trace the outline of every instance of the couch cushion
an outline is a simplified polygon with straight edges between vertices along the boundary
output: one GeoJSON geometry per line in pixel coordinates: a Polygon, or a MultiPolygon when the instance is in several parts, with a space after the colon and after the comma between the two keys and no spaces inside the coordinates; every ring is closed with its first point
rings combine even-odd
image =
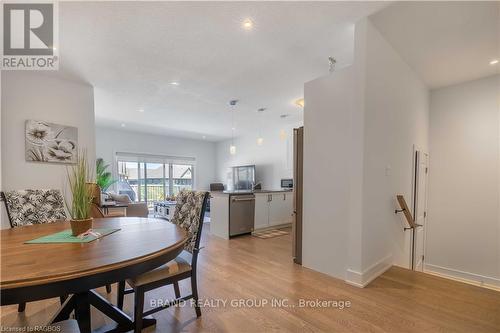
{"type": "Polygon", "coordinates": [[[114,201],[121,203],[130,203],[132,202],[130,198],[127,194],[121,194],[109,193],[109,195],[112,199],[114,201]]]}

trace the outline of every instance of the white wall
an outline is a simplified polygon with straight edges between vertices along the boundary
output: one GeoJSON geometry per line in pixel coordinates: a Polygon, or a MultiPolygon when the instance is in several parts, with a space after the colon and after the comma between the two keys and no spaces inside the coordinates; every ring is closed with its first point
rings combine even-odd
{"type": "Polygon", "coordinates": [[[351,115],[356,112],[355,107],[355,81],[354,72],[352,66],[338,71],[331,75],[314,80],[305,84],[305,94],[306,106],[304,112],[304,168],[303,191],[303,266],[340,278],[345,279],[346,270],[349,265],[349,232],[352,216],[350,211],[352,178],[351,174],[354,164],[350,157],[354,150],[362,151],[353,145],[353,127],[357,125],[351,121],[351,115]]]}
{"type": "Polygon", "coordinates": [[[112,165],[115,176],[117,174],[116,170],[115,159],[116,152],[122,152],[151,154],[184,157],[193,157],[196,159],[195,174],[195,189],[208,190],[209,184],[215,181],[215,143],[207,141],[187,139],[142,133],[97,126],[96,129],[96,156],[104,159],[107,163],[112,165]]]}
{"type": "Polygon", "coordinates": [[[281,128],[263,129],[262,134],[264,141],[263,145],[257,146],[257,132],[255,136],[247,136],[236,138],[234,142],[237,149],[236,155],[230,155],[229,150],[231,140],[222,141],[217,143],[216,148],[216,159],[217,181],[226,184],[226,174],[229,167],[240,165],[256,165],[256,181],[262,183],[262,187],[266,189],[279,189],[281,186],[280,180],[283,178],[293,178],[293,128],[301,125],[297,124],[295,125],[288,125],[281,128]],[[286,139],[280,139],[280,131],[282,128],[286,133],[286,139]]]}
{"type": "Polygon", "coordinates": [[[365,112],[363,218],[363,269],[367,270],[381,262],[389,262],[391,257],[394,264],[410,268],[410,231],[405,232],[401,214],[394,215],[396,194],[403,194],[407,202],[411,202],[412,195],[413,155],[414,144],[424,151],[428,151],[429,93],[426,86],[372,24],[370,20],[366,19],[366,45],[365,112]]]}
{"type": "MultiPolygon", "coordinates": [[[[63,190],[66,183],[66,165],[30,162],[25,162],[25,121],[29,119],[40,120],[77,127],[79,147],[87,149],[88,158],[95,158],[94,110],[93,87],[77,82],[65,80],[37,72],[29,71],[4,71],[2,75],[2,122],[2,190],[7,190],[33,188],[57,188],[63,190]]],[[[2,219],[3,223],[2,227],[9,226],[6,220],[2,219]]]]}
{"type": "Polygon", "coordinates": [[[394,263],[407,267],[409,259],[409,235],[405,235],[401,218],[394,214],[396,194],[402,193],[410,201],[412,184],[412,157],[414,144],[426,151],[428,145],[428,92],[426,87],[374,27],[368,18],[356,24],[354,61],[352,66],[306,84],[306,92],[304,166],[304,265],[340,278],[346,278],[350,283],[363,286],[394,263]]]}
{"type": "Polygon", "coordinates": [[[427,235],[425,269],[458,277],[500,286],[500,243],[499,186],[500,182],[499,153],[499,121],[500,75],[435,90],[431,94],[429,195],[428,206],[429,211],[427,235]]]}

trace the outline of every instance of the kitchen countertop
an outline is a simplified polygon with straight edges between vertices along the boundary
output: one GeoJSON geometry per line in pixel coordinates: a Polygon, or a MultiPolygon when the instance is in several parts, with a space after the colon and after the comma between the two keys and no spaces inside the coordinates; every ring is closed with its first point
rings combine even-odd
{"type": "Polygon", "coordinates": [[[263,230],[283,226],[289,226],[293,221],[293,193],[291,189],[265,188],[261,190],[229,191],[211,191],[210,208],[210,216],[211,220],[210,233],[215,236],[227,239],[240,233],[249,233],[256,230],[263,230]],[[253,221],[248,220],[253,217],[253,221]],[[234,209],[233,213],[230,212],[234,209]]]}
{"type": "Polygon", "coordinates": [[[243,190],[223,191],[212,191],[211,193],[212,195],[217,194],[226,194],[230,195],[247,194],[269,193],[287,192],[291,192],[294,190],[292,189],[263,189],[261,190],[243,190]]]}

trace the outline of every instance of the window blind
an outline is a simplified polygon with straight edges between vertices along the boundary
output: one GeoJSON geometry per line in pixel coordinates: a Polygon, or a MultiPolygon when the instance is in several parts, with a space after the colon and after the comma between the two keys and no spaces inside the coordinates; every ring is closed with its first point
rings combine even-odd
{"type": "Polygon", "coordinates": [[[123,162],[138,162],[155,163],[176,164],[180,164],[195,165],[196,159],[193,157],[186,157],[172,156],[149,154],[143,154],[123,152],[116,152],[116,160],[123,162]]]}

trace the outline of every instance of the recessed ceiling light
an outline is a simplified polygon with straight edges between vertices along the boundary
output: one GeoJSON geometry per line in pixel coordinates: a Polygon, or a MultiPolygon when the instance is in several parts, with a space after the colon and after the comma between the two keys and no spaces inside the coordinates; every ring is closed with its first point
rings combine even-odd
{"type": "Polygon", "coordinates": [[[237,129],[234,127],[232,127],[232,131],[235,131],[237,129]]]}
{"type": "Polygon", "coordinates": [[[56,51],[57,49],[57,47],[53,47],[53,50],[56,51]]]}
{"type": "Polygon", "coordinates": [[[499,60],[498,59],[494,59],[489,62],[490,65],[494,65],[499,63],[499,60]]]}
{"type": "Polygon", "coordinates": [[[123,123],[122,122],[121,127],[125,127],[126,125],[127,124],[123,123]]]}
{"type": "Polygon", "coordinates": [[[245,19],[242,23],[243,28],[247,30],[249,30],[253,28],[253,21],[251,19],[247,18],[248,19],[245,19]]]}
{"type": "Polygon", "coordinates": [[[172,85],[177,86],[179,85],[179,82],[175,81],[173,81],[169,83],[172,85]]]}
{"type": "Polygon", "coordinates": [[[143,113],[144,113],[144,109],[138,109],[138,112],[143,113]]]}
{"type": "Polygon", "coordinates": [[[202,139],[205,140],[206,138],[205,134],[204,136],[203,134],[202,139]]]}

